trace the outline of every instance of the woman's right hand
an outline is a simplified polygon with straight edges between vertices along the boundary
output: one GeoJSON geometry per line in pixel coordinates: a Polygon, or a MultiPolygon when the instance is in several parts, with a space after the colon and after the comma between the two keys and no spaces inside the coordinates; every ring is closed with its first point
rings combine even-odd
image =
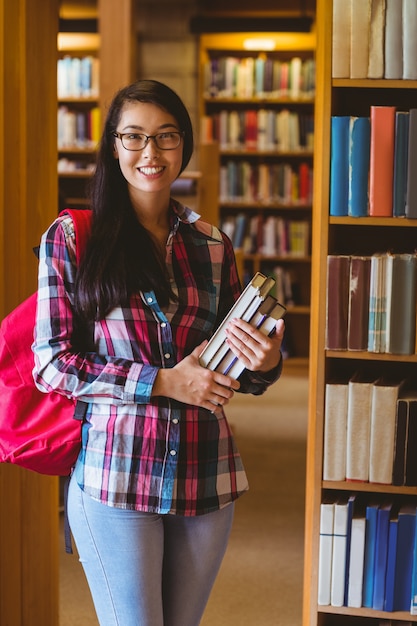
{"type": "Polygon", "coordinates": [[[184,403],[199,406],[207,409],[213,413],[225,406],[233,396],[235,391],[240,388],[240,383],[228,376],[207,369],[200,365],[199,357],[207,342],[207,340],[195,348],[193,352],[172,368],[160,368],[154,383],[152,395],[169,397],[184,403]]]}

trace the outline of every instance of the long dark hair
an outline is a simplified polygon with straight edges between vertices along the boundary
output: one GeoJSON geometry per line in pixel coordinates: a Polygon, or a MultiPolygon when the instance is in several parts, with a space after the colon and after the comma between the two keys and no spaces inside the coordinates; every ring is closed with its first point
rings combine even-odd
{"type": "Polygon", "coordinates": [[[90,184],[90,198],[93,215],[92,231],[84,259],[80,265],[77,275],[75,303],[75,309],[80,317],[90,320],[103,318],[113,308],[127,304],[131,295],[141,290],[154,290],[160,303],[164,305],[173,297],[164,265],[149,234],[137,219],[129,197],[127,183],[113,154],[114,140],[112,132],[116,130],[125,104],[131,102],[142,102],[155,104],[165,110],[175,118],[180,130],[184,133],[181,172],[186,168],[193,151],[193,134],[191,121],[188,112],[179,96],[165,84],[152,80],[140,80],[120,90],[115,96],[109,108],[97,155],[96,169],[90,184]]]}

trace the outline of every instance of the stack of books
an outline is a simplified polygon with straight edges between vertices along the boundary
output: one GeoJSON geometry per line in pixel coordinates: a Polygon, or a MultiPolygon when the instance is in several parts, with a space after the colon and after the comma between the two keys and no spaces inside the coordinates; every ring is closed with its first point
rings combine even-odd
{"type": "Polygon", "coordinates": [[[234,355],[227,345],[225,330],[229,322],[235,318],[241,318],[268,336],[274,333],[276,321],[284,316],[286,311],[285,307],[269,294],[275,283],[275,279],[257,272],[244,290],[212,337],[200,356],[199,360],[201,365],[211,370],[226,374],[235,379],[239,377],[245,368],[244,364],[234,355]]]}

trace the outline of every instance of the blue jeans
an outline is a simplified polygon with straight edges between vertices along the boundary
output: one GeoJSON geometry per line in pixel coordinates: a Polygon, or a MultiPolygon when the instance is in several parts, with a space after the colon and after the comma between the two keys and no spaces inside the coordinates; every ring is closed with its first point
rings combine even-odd
{"type": "Polygon", "coordinates": [[[105,626],[197,626],[200,621],[225,552],[232,524],[234,508],[233,504],[209,514],[193,517],[153,514],[113,508],[95,501],[81,490],[73,476],[70,483],[68,499],[68,513],[72,534],[86,575],[100,625],[105,626]]]}

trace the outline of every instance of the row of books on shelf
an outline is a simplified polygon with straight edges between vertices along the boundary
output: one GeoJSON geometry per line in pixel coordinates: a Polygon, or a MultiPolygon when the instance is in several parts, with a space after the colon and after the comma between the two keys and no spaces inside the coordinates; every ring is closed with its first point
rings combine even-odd
{"type": "Polygon", "coordinates": [[[286,163],[268,163],[254,164],[245,160],[229,160],[221,165],[220,170],[219,186],[220,202],[251,203],[293,205],[310,205],[312,201],[313,170],[309,163],[302,162],[297,165],[286,163]]]}
{"type": "Polygon", "coordinates": [[[417,486],[417,456],[415,452],[417,444],[417,393],[411,388],[407,380],[397,380],[372,376],[363,372],[357,372],[348,380],[339,380],[326,382],[323,452],[323,479],[330,481],[356,481],[399,486],[417,486]]]}
{"type": "Polygon", "coordinates": [[[70,55],[66,55],[58,60],[57,71],[58,98],[62,99],[69,98],[97,98],[99,93],[99,58],[89,55],[81,57],[75,57],[70,55]]]}
{"type": "Polygon", "coordinates": [[[417,8],[415,0],[333,0],[333,65],[332,72],[334,78],[405,79],[417,80],[417,8]]]}
{"type": "Polygon", "coordinates": [[[294,220],[272,215],[264,216],[260,214],[250,215],[242,212],[237,215],[227,215],[222,222],[221,227],[231,240],[235,249],[240,249],[247,254],[258,253],[267,256],[274,256],[303,258],[309,256],[310,244],[310,222],[306,220],[294,220]]]}
{"type": "Polygon", "coordinates": [[[417,616],[417,596],[416,499],[395,500],[354,493],[325,496],[321,504],[320,521],[318,587],[318,605],[345,606],[356,608],[364,607],[386,612],[403,611],[417,616]]]}
{"type": "Polygon", "coordinates": [[[407,355],[416,354],[416,301],[417,255],[413,253],[397,253],[383,252],[366,256],[344,255],[327,255],[326,350],[364,350],[369,352],[407,355]]]}
{"type": "Polygon", "coordinates": [[[331,124],[330,215],[360,217],[368,216],[379,217],[400,217],[417,218],[417,180],[415,176],[417,165],[417,108],[406,111],[399,111],[393,106],[370,106],[370,117],[340,116],[332,116],[331,124]]]}
{"type": "Polygon", "coordinates": [[[58,149],[72,149],[76,148],[81,149],[94,149],[97,145],[100,138],[100,111],[99,107],[93,107],[87,111],[80,111],[72,110],[66,106],[62,105],[58,109],[58,149]]]}
{"type": "Polygon", "coordinates": [[[206,97],[233,98],[290,98],[296,100],[302,98],[313,98],[315,91],[315,62],[312,57],[304,60],[297,56],[287,61],[262,55],[255,57],[244,57],[224,56],[210,59],[204,66],[204,92],[206,97]]]}
{"type": "Polygon", "coordinates": [[[238,151],[247,150],[263,152],[289,152],[312,151],[314,138],[314,119],[312,114],[301,113],[287,109],[276,110],[272,109],[249,109],[240,111],[234,110],[225,110],[209,115],[203,116],[201,124],[201,139],[203,143],[218,142],[221,150],[233,150],[238,151]]]}

